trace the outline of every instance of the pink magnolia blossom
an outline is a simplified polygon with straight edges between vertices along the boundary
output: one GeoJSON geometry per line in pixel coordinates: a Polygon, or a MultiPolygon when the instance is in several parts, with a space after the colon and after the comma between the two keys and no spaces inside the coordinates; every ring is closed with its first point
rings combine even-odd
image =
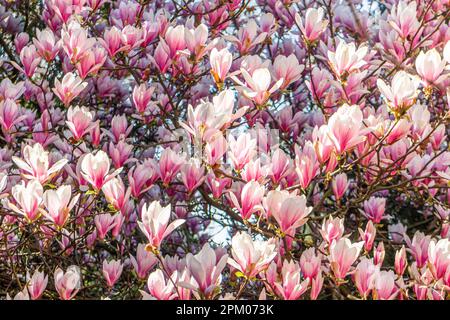
{"type": "Polygon", "coordinates": [[[190,161],[182,166],[180,171],[181,179],[189,194],[191,194],[197,187],[201,185],[206,178],[204,174],[204,168],[197,159],[191,159],[190,161]]]}
{"type": "Polygon", "coordinates": [[[79,74],[82,79],[85,79],[89,75],[93,75],[97,74],[100,69],[104,64],[107,58],[107,53],[103,48],[97,47],[91,50],[90,50],[80,59],[76,65],[79,74]]]}
{"type": "Polygon", "coordinates": [[[310,42],[317,40],[320,36],[326,29],[328,25],[328,20],[324,20],[324,12],[323,8],[307,8],[304,20],[301,17],[297,12],[295,19],[300,28],[301,31],[305,39],[310,42]]]}
{"type": "Polygon", "coordinates": [[[55,287],[58,293],[59,293],[60,299],[65,300],[69,300],[73,299],[78,292],[81,286],[81,274],[79,266],[72,265],[67,268],[66,272],[59,268],[56,269],[54,275],[55,287]]]}
{"type": "Polygon", "coordinates": [[[345,173],[341,173],[341,174],[336,175],[335,179],[333,179],[332,183],[332,187],[334,195],[336,199],[336,200],[340,200],[345,193],[349,185],[349,183],[347,179],[347,175],[345,173]]]}
{"type": "Polygon", "coordinates": [[[308,289],[308,285],[310,280],[308,278],[302,281],[301,282],[300,275],[300,268],[298,264],[293,261],[289,261],[285,260],[283,264],[282,271],[282,282],[276,282],[275,287],[282,296],[284,300],[296,300],[308,289]]]}
{"type": "Polygon", "coordinates": [[[232,76],[232,79],[239,85],[243,95],[249,99],[254,101],[255,105],[262,106],[266,103],[270,96],[272,94],[280,88],[284,81],[284,79],[279,79],[276,83],[271,86],[271,74],[267,68],[261,68],[254,70],[251,74],[241,67],[240,71],[244,78],[245,83],[240,80],[235,76],[232,76]]]}
{"type": "Polygon", "coordinates": [[[232,55],[226,47],[220,50],[213,48],[210,54],[210,58],[211,72],[216,83],[220,84],[224,82],[230,69],[232,61],[232,55]]]}
{"type": "Polygon", "coordinates": [[[256,21],[252,19],[248,21],[246,25],[242,26],[239,30],[236,36],[228,36],[227,39],[228,40],[236,45],[240,53],[243,54],[247,53],[254,48],[259,44],[264,41],[267,36],[267,32],[262,32],[258,33],[256,21]]]}
{"type": "Polygon", "coordinates": [[[149,272],[158,261],[154,254],[145,250],[145,244],[139,244],[137,247],[137,252],[136,257],[130,255],[130,261],[134,268],[137,275],[140,279],[146,279],[149,273],[149,272]]]}
{"type": "Polygon", "coordinates": [[[287,235],[294,236],[296,229],[303,225],[307,222],[307,217],[314,208],[306,206],[306,197],[303,195],[299,196],[291,195],[280,204],[279,210],[273,210],[272,215],[280,226],[281,231],[287,235]]]}
{"type": "Polygon", "coordinates": [[[43,194],[43,188],[41,184],[36,180],[30,180],[27,184],[23,181],[19,184],[14,186],[11,191],[13,197],[17,204],[9,203],[9,208],[10,208],[17,213],[22,215],[30,221],[34,221],[38,218],[40,214],[39,207],[41,205],[43,194]]]}
{"type": "Polygon", "coordinates": [[[228,264],[241,272],[246,278],[253,278],[262,271],[265,270],[276,255],[274,239],[268,241],[252,240],[251,236],[247,233],[239,232],[232,239],[231,249],[232,257],[228,259],[228,264]]]}
{"type": "Polygon", "coordinates": [[[161,179],[165,185],[170,183],[180,170],[182,165],[185,161],[184,159],[184,155],[180,155],[175,152],[170,148],[166,148],[162,153],[161,157],[159,161],[159,171],[161,179]]]}
{"type": "Polygon", "coordinates": [[[397,32],[400,37],[405,38],[410,35],[414,35],[420,27],[420,23],[417,18],[417,3],[414,1],[408,3],[407,1],[399,1],[398,3],[392,6],[391,12],[389,18],[389,22],[392,27],[397,32]]]}
{"type": "Polygon", "coordinates": [[[363,115],[358,105],[351,106],[347,105],[342,105],[330,118],[328,124],[328,135],[335,148],[336,151],[339,155],[361,143],[365,138],[361,135],[362,127],[363,115]]]}
{"type": "Polygon", "coordinates": [[[26,115],[20,115],[20,110],[17,104],[13,100],[9,98],[0,102],[0,123],[3,130],[7,132],[11,130],[14,126],[18,124],[22,121],[26,119],[26,115]]]}
{"type": "Polygon", "coordinates": [[[55,190],[46,190],[43,195],[43,203],[46,209],[47,210],[42,210],[43,215],[49,220],[59,227],[63,227],[67,221],[69,217],[70,212],[75,205],[78,201],[80,195],[79,194],[73,197],[72,196],[72,189],[70,185],[64,185],[55,190]]]}
{"type": "Polygon", "coordinates": [[[38,30],[36,32],[36,38],[33,39],[33,42],[37,50],[38,55],[44,59],[48,62],[52,61],[58,53],[60,48],[60,42],[55,39],[54,33],[51,30],[47,29],[42,31],[38,30]]]}
{"type": "Polygon", "coordinates": [[[104,151],[100,150],[95,154],[90,153],[85,155],[82,160],[81,165],[81,173],[84,178],[88,182],[93,186],[95,190],[100,190],[103,186],[103,185],[122,171],[118,169],[111,174],[109,174],[110,168],[110,163],[109,159],[107,155],[104,151]]]}
{"type": "Polygon", "coordinates": [[[116,282],[117,282],[121,275],[123,270],[123,265],[120,260],[115,260],[107,261],[106,258],[103,262],[103,267],[102,272],[105,279],[109,287],[113,287],[116,282]]]}
{"type": "Polygon", "coordinates": [[[395,275],[392,270],[388,271],[382,270],[384,271],[379,271],[375,274],[374,287],[373,294],[376,299],[385,300],[391,300],[395,298],[399,291],[395,283],[395,275]]]}
{"type": "Polygon", "coordinates": [[[57,79],[55,79],[55,88],[53,88],[53,91],[63,103],[67,108],[74,98],[75,98],[86,88],[87,84],[86,82],[82,82],[82,79],[74,74],[69,72],[63,78],[61,82],[57,79]]]}
{"type": "Polygon", "coordinates": [[[265,188],[255,181],[250,181],[242,188],[240,196],[240,202],[234,193],[229,193],[233,204],[239,211],[243,219],[248,220],[251,216],[251,215],[257,211],[262,209],[261,205],[265,191],[265,188]]]}
{"type": "Polygon", "coordinates": [[[370,252],[372,249],[376,234],[376,229],[372,221],[370,220],[369,220],[364,231],[361,229],[359,229],[360,236],[361,238],[364,242],[364,248],[366,252],[370,252]]]}
{"type": "Polygon", "coordinates": [[[20,158],[14,156],[12,159],[17,166],[24,172],[23,177],[27,179],[37,179],[40,183],[44,183],[52,179],[52,177],[56,175],[61,168],[65,166],[68,160],[62,159],[50,166],[49,161],[49,152],[45,151],[43,147],[40,143],[37,143],[32,146],[28,145],[24,147],[23,152],[24,161],[20,158]]]}
{"type": "Polygon", "coordinates": [[[383,95],[386,102],[390,109],[395,112],[401,112],[402,110],[406,110],[414,104],[416,100],[418,93],[419,80],[417,78],[410,75],[404,71],[398,71],[394,76],[391,82],[391,86],[386,85],[384,81],[380,79],[377,80],[377,84],[378,88],[383,95]]]}
{"type": "Polygon", "coordinates": [[[43,272],[38,271],[40,270],[35,270],[35,271],[31,277],[30,276],[28,272],[27,273],[27,285],[28,291],[32,300],[36,300],[40,298],[44,292],[47,286],[48,280],[48,276],[43,272]]]}
{"type": "Polygon", "coordinates": [[[395,256],[395,264],[394,262],[395,271],[398,276],[402,276],[405,271],[406,268],[408,263],[407,260],[406,254],[406,250],[404,246],[402,246],[401,249],[396,251],[395,256]]]}
{"type": "Polygon", "coordinates": [[[228,254],[220,254],[218,250],[214,250],[207,244],[205,244],[200,252],[195,255],[189,253],[186,258],[186,264],[192,276],[193,282],[192,287],[206,297],[213,297],[217,289],[221,284],[222,278],[221,274],[227,263],[228,258],[228,254]]]}
{"type": "Polygon", "coordinates": [[[114,177],[108,181],[102,186],[102,190],[104,194],[107,201],[117,210],[122,210],[128,201],[131,193],[131,189],[129,188],[126,189],[124,184],[120,177],[114,177]]]}
{"type": "Polygon", "coordinates": [[[338,240],[333,240],[330,246],[330,254],[328,257],[332,271],[337,279],[344,279],[350,270],[351,267],[357,259],[364,244],[364,242],[352,243],[348,238],[342,238],[338,240]]]}
{"type": "Polygon", "coordinates": [[[304,69],[304,66],[300,64],[298,60],[293,53],[287,57],[281,55],[277,56],[273,64],[273,75],[275,80],[284,79],[280,87],[280,90],[284,90],[292,83],[297,81],[301,76],[304,69]]]}
{"type": "Polygon", "coordinates": [[[62,46],[65,52],[73,63],[78,62],[94,45],[97,39],[93,38],[89,38],[88,35],[87,30],[81,27],[79,23],[73,20],[66,26],[68,27],[61,31],[61,36],[62,46]]]}
{"type": "Polygon", "coordinates": [[[144,84],[140,84],[142,85],[136,86],[134,87],[133,92],[133,102],[138,112],[143,114],[148,108],[151,102],[151,99],[153,94],[155,90],[155,87],[149,87],[149,88],[144,84]]]}
{"type": "Polygon", "coordinates": [[[95,115],[94,112],[90,112],[86,107],[82,107],[76,106],[74,107],[70,106],[67,112],[67,119],[66,123],[70,130],[73,135],[74,139],[77,141],[83,138],[84,135],[90,131],[93,127],[93,119],[95,115]]]}
{"type": "Polygon", "coordinates": [[[230,150],[229,155],[233,163],[236,170],[240,170],[255,156],[256,150],[256,143],[257,143],[256,139],[253,139],[249,133],[248,133],[235,138],[231,135],[229,137],[229,148],[230,150]]]}
{"type": "Polygon", "coordinates": [[[356,47],[355,43],[348,44],[343,41],[340,41],[337,47],[335,52],[328,51],[328,58],[331,66],[334,72],[340,77],[359,69],[365,65],[366,65],[366,61],[364,59],[369,49],[365,46],[356,47]]]}
{"type": "Polygon", "coordinates": [[[307,278],[312,279],[317,277],[321,272],[321,264],[322,256],[319,252],[317,255],[314,248],[309,248],[304,251],[303,252],[299,260],[302,273],[305,278],[307,278]]]}
{"type": "Polygon", "coordinates": [[[385,215],[386,198],[376,197],[372,197],[367,200],[363,203],[364,209],[363,214],[370,220],[374,222],[376,224],[380,224],[381,220],[385,218],[384,213],[385,215]]]}
{"type": "Polygon", "coordinates": [[[123,45],[124,39],[123,41],[124,36],[120,30],[115,26],[114,26],[110,29],[105,31],[104,34],[103,38],[99,40],[102,45],[107,51],[109,55],[110,58],[113,58],[119,52],[127,50],[129,48],[125,45],[123,45]]]}
{"type": "MultiPolygon", "coordinates": [[[[153,299],[164,300],[173,300],[177,295],[174,287],[172,281],[166,279],[163,273],[160,269],[158,269],[151,273],[148,278],[147,285],[150,295],[153,299]]],[[[176,277],[176,273],[170,278],[176,277]]]]}
{"type": "Polygon", "coordinates": [[[356,286],[359,293],[363,299],[367,298],[374,286],[375,278],[376,274],[379,270],[379,267],[375,265],[372,261],[364,257],[358,264],[355,271],[353,275],[353,280],[356,286]]]}
{"type": "Polygon", "coordinates": [[[150,205],[144,204],[141,214],[141,221],[138,221],[139,227],[144,234],[148,238],[148,243],[145,250],[152,251],[158,251],[162,241],[165,238],[186,221],[183,219],[177,219],[169,224],[169,222],[171,211],[171,204],[163,208],[158,201],[153,201],[150,205]]]}
{"type": "Polygon", "coordinates": [[[28,46],[23,48],[20,53],[20,60],[23,66],[23,71],[27,77],[31,78],[34,74],[41,60],[39,56],[35,46],[34,45],[30,45],[28,46]]]}
{"type": "Polygon", "coordinates": [[[115,226],[116,222],[115,217],[108,213],[103,213],[105,214],[100,214],[96,216],[95,216],[94,220],[97,232],[98,239],[99,238],[103,240],[106,236],[108,232],[112,230],[115,226]]]}
{"type": "Polygon", "coordinates": [[[438,82],[441,80],[440,77],[443,71],[446,64],[446,61],[441,58],[441,56],[436,49],[433,48],[425,53],[421,51],[416,59],[415,63],[416,69],[419,74],[426,84],[430,84],[438,82]]]}
{"type": "Polygon", "coordinates": [[[449,239],[445,238],[438,241],[432,240],[430,241],[428,249],[428,255],[429,267],[433,274],[436,279],[439,279],[446,275],[447,270],[450,270],[450,243],[449,239]]]}
{"type": "Polygon", "coordinates": [[[384,261],[385,255],[386,252],[384,246],[384,244],[381,240],[381,243],[380,241],[375,249],[374,247],[373,258],[374,264],[381,267],[384,261]]]}
{"type": "Polygon", "coordinates": [[[322,227],[320,231],[321,234],[323,239],[329,244],[331,244],[334,240],[338,241],[343,236],[344,230],[344,221],[338,217],[334,218],[331,216],[329,216],[328,219],[324,220],[322,227]]]}

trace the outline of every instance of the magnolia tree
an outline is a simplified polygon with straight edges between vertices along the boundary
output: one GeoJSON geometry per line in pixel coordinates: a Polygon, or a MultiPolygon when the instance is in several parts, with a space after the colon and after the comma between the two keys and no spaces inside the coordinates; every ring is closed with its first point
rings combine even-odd
{"type": "Polygon", "coordinates": [[[450,80],[450,0],[395,1],[293,0],[183,0],[179,1],[117,0],[0,0],[0,194],[0,295],[2,299],[430,299],[448,299],[450,292],[450,154],[448,140],[450,113],[447,92],[450,80]]]}

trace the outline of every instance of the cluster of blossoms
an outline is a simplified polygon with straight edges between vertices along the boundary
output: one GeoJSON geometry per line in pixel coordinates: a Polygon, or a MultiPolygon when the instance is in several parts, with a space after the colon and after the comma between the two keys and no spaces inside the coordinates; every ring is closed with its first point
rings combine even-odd
{"type": "Polygon", "coordinates": [[[201,0],[171,1],[123,0],[0,0],[0,299],[381,299],[440,300],[450,298],[450,156],[448,135],[450,130],[450,4],[448,0],[323,1],[201,0]]]}

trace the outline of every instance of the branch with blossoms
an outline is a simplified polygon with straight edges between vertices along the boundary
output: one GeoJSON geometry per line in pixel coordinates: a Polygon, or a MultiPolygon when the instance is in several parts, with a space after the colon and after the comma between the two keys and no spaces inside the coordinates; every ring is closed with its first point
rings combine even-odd
{"type": "Polygon", "coordinates": [[[0,1],[0,299],[156,299],[160,300],[267,299],[272,300],[324,299],[385,300],[389,299],[442,300],[450,298],[450,154],[449,150],[450,46],[450,4],[440,0],[301,1],[191,0],[185,1],[107,0],[70,0],[0,1]]]}

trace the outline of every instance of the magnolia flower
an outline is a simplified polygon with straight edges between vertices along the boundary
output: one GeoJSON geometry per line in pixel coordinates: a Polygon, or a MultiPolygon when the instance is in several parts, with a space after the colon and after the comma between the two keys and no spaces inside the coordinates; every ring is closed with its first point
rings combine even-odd
{"type": "Polygon", "coordinates": [[[435,240],[430,241],[428,249],[428,259],[430,268],[432,272],[436,279],[439,279],[446,275],[447,271],[450,270],[450,243],[449,239],[445,238],[440,240],[436,242],[435,240]]]}
{"type": "Polygon", "coordinates": [[[182,165],[180,173],[182,181],[187,190],[188,194],[192,194],[193,191],[202,184],[206,177],[204,173],[204,168],[201,163],[198,159],[192,158],[187,164],[182,165]]]}
{"type": "Polygon", "coordinates": [[[375,197],[371,197],[370,199],[365,201],[363,205],[364,209],[363,213],[368,219],[372,221],[376,224],[380,223],[383,218],[386,218],[384,217],[386,202],[386,198],[375,197]]]}
{"type": "Polygon", "coordinates": [[[307,217],[313,208],[306,206],[306,197],[303,195],[298,196],[296,195],[290,195],[288,198],[283,200],[278,210],[272,211],[272,214],[275,219],[280,227],[281,231],[287,235],[294,236],[296,229],[305,224],[307,220],[307,217]]]}
{"type": "Polygon", "coordinates": [[[188,107],[187,124],[183,123],[180,123],[187,131],[195,137],[201,138],[207,142],[214,134],[219,134],[219,130],[222,130],[230,126],[231,123],[243,115],[247,109],[246,107],[239,108],[237,112],[233,114],[235,95],[233,91],[227,89],[222,91],[217,95],[213,97],[212,102],[203,102],[196,106],[195,109],[190,104],[188,107]]]}
{"type": "Polygon", "coordinates": [[[17,206],[9,202],[9,207],[14,211],[26,217],[30,221],[36,220],[39,216],[39,207],[42,201],[43,192],[43,188],[41,184],[36,180],[30,180],[27,184],[23,181],[19,184],[14,186],[11,191],[12,195],[16,202],[17,206]]]}
{"type": "Polygon", "coordinates": [[[23,66],[23,69],[20,67],[14,62],[11,63],[18,69],[24,73],[28,78],[32,77],[41,60],[34,45],[30,45],[23,48],[20,53],[20,60],[23,66]]]}
{"type": "Polygon", "coordinates": [[[405,39],[410,35],[414,35],[420,27],[420,23],[417,18],[417,5],[416,1],[399,1],[398,3],[393,5],[388,20],[389,23],[400,36],[405,39]]]}
{"type": "Polygon", "coordinates": [[[232,134],[228,136],[229,147],[230,151],[229,152],[229,156],[232,162],[235,169],[240,170],[248,163],[252,160],[256,153],[257,141],[256,139],[252,138],[250,133],[240,134],[236,139],[232,134]]]}
{"type": "Polygon", "coordinates": [[[412,241],[405,233],[405,241],[417,264],[418,269],[422,267],[426,264],[428,257],[428,251],[429,245],[431,241],[431,236],[427,235],[427,236],[423,233],[417,230],[414,235],[412,241]]]}
{"type": "Polygon", "coordinates": [[[374,278],[374,298],[382,300],[391,300],[395,298],[399,292],[399,291],[395,283],[396,278],[395,273],[391,270],[387,271],[383,270],[384,271],[376,271],[374,278]]]}
{"type": "MultiPolygon", "coordinates": [[[[151,273],[148,278],[147,285],[150,294],[150,298],[161,300],[172,300],[177,297],[177,295],[173,284],[174,278],[176,281],[177,273],[178,272],[174,272],[171,277],[172,280],[166,280],[164,273],[160,270],[162,269],[158,269],[151,273]]],[[[144,299],[148,295],[144,292],[140,292],[144,294],[144,299]]]]}
{"type": "Polygon", "coordinates": [[[330,262],[330,266],[333,272],[337,279],[344,279],[348,273],[351,267],[358,257],[363,246],[364,242],[353,243],[347,238],[341,238],[341,239],[333,241],[330,246],[330,254],[328,258],[330,262]]]}
{"type": "Polygon", "coordinates": [[[333,144],[338,155],[341,154],[357,145],[365,140],[365,138],[362,134],[363,115],[358,105],[354,105],[350,106],[345,104],[336,111],[330,118],[328,122],[328,136],[333,144]]]}
{"type": "Polygon", "coordinates": [[[349,183],[347,179],[347,175],[345,173],[341,173],[341,174],[336,175],[332,182],[332,187],[333,193],[336,199],[336,200],[340,200],[342,198],[346,191],[349,185],[349,183]]]}
{"type": "Polygon", "coordinates": [[[376,274],[379,270],[379,266],[376,266],[371,259],[367,259],[366,257],[363,257],[356,267],[355,273],[353,275],[353,280],[355,284],[358,291],[362,298],[366,299],[370,293],[373,288],[376,274]]]}
{"type": "Polygon", "coordinates": [[[69,216],[69,213],[75,205],[78,200],[80,195],[78,194],[71,199],[72,194],[71,185],[64,185],[55,190],[47,190],[43,195],[43,204],[47,210],[41,210],[44,216],[51,221],[56,225],[60,227],[64,226],[69,216]]]}
{"type": "Polygon", "coordinates": [[[138,221],[138,224],[141,230],[148,239],[146,250],[151,251],[157,251],[159,248],[163,239],[165,238],[186,221],[183,219],[177,219],[169,224],[169,222],[171,211],[171,204],[163,208],[158,201],[153,201],[150,205],[144,204],[142,208],[141,217],[142,221],[138,221]]]}
{"type": "Polygon", "coordinates": [[[211,49],[210,57],[211,73],[216,83],[220,86],[225,80],[230,69],[232,62],[232,55],[227,48],[224,48],[219,51],[215,48],[211,49]]]}
{"type": "Polygon", "coordinates": [[[404,273],[408,264],[407,259],[405,246],[402,246],[400,250],[397,250],[395,254],[395,258],[394,265],[395,271],[398,276],[402,276],[404,273]]]}
{"type": "Polygon", "coordinates": [[[206,243],[200,252],[195,255],[188,253],[186,257],[186,265],[192,276],[192,282],[195,283],[191,285],[193,289],[197,290],[207,297],[213,297],[218,287],[220,287],[222,279],[221,273],[225,267],[228,259],[228,254],[219,254],[219,250],[215,251],[206,243]]]}
{"type": "Polygon", "coordinates": [[[28,291],[32,300],[36,300],[40,298],[45,290],[47,286],[48,280],[48,276],[46,276],[44,272],[39,272],[39,270],[36,270],[31,277],[29,273],[27,271],[27,285],[28,291]]]}
{"type": "Polygon", "coordinates": [[[299,26],[302,33],[305,39],[310,42],[317,40],[320,36],[326,29],[328,25],[328,20],[324,19],[324,12],[323,8],[308,8],[306,12],[304,22],[300,15],[296,12],[295,19],[299,26]]]}
{"type": "Polygon", "coordinates": [[[144,83],[142,84],[134,87],[132,97],[133,102],[138,112],[142,114],[145,113],[145,112],[151,103],[151,99],[154,91],[155,91],[155,87],[154,86],[148,88],[144,83]]]}
{"type": "Polygon", "coordinates": [[[232,258],[228,258],[228,264],[240,271],[245,278],[253,278],[262,271],[266,269],[277,253],[275,249],[276,246],[273,238],[268,241],[257,240],[253,241],[250,235],[244,232],[239,232],[233,237],[231,242],[232,248],[231,247],[232,258]]]}
{"type": "Polygon", "coordinates": [[[417,77],[412,76],[404,71],[400,71],[396,73],[391,82],[391,86],[387,86],[383,80],[379,79],[377,80],[377,84],[378,88],[383,95],[386,102],[389,108],[395,113],[404,112],[415,103],[418,94],[419,80],[417,77]]]}
{"type": "Polygon", "coordinates": [[[89,108],[76,106],[77,107],[69,107],[67,114],[67,119],[66,123],[72,133],[75,140],[79,140],[87,133],[92,129],[94,125],[93,120],[95,113],[93,112],[89,112],[89,108]]]}
{"type": "Polygon", "coordinates": [[[280,88],[284,81],[284,79],[279,79],[271,88],[271,74],[267,68],[259,68],[253,71],[251,74],[243,68],[240,69],[245,81],[245,84],[241,81],[235,76],[232,76],[232,78],[240,87],[238,88],[242,91],[243,95],[249,99],[254,101],[256,105],[263,106],[267,101],[272,93],[276,91],[280,88]]]}
{"type": "Polygon", "coordinates": [[[53,88],[53,92],[57,95],[66,107],[70,104],[72,100],[78,96],[87,86],[87,82],[83,82],[81,78],[77,76],[73,73],[67,73],[63,78],[61,83],[58,79],[55,79],[55,88],[53,88]]]}
{"type": "Polygon", "coordinates": [[[37,53],[48,62],[52,61],[58,53],[60,48],[60,41],[56,41],[54,34],[50,29],[46,29],[42,31],[38,29],[36,31],[36,38],[33,39],[33,43],[37,49],[37,53]]]}
{"type": "Polygon", "coordinates": [[[278,55],[275,59],[273,65],[273,74],[275,80],[284,79],[280,87],[280,90],[287,88],[290,84],[300,79],[301,76],[304,69],[304,65],[299,64],[298,60],[294,54],[292,54],[287,57],[282,55],[278,55]]]}
{"type": "Polygon", "coordinates": [[[340,77],[359,69],[367,63],[364,59],[367,53],[368,49],[367,47],[362,45],[356,49],[355,43],[348,44],[343,41],[340,41],[336,49],[336,52],[328,51],[328,58],[331,66],[334,72],[340,77]]]}
{"type": "Polygon", "coordinates": [[[322,257],[320,253],[318,254],[315,253],[315,248],[311,248],[304,250],[300,258],[300,264],[302,273],[305,278],[309,278],[312,279],[317,277],[321,272],[321,263],[322,257]]]}
{"type": "Polygon", "coordinates": [[[234,193],[230,192],[230,197],[233,204],[239,211],[241,214],[242,218],[246,220],[250,218],[252,214],[261,209],[262,209],[261,204],[265,191],[265,187],[260,185],[257,181],[250,181],[243,187],[240,193],[240,203],[234,193]]]}
{"type": "Polygon", "coordinates": [[[446,65],[446,61],[442,59],[438,51],[434,48],[424,53],[421,51],[416,59],[415,63],[416,69],[418,73],[422,78],[427,85],[438,82],[442,79],[441,75],[446,65]]]}
{"type": "Polygon", "coordinates": [[[11,297],[8,292],[6,295],[6,300],[24,301],[29,300],[31,300],[30,299],[27,288],[25,287],[24,289],[16,294],[13,299],[11,297]]]}
{"type": "Polygon", "coordinates": [[[103,275],[106,280],[107,284],[109,287],[113,287],[116,282],[117,282],[121,275],[123,270],[123,266],[120,260],[113,260],[109,261],[109,262],[105,259],[102,266],[103,266],[102,271],[103,275]]]}
{"type": "Polygon", "coordinates": [[[339,240],[343,236],[344,230],[344,219],[340,219],[339,217],[333,218],[329,215],[328,219],[324,220],[320,232],[323,239],[329,244],[330,244],[335,240],[339,240]]]}
{"type": "Polygon", "coordinates": [[[282,270],[282,282],[276,282],[275,287],[282,296],[284,300],[296,300],[307,290],[310,279],[308,278],[302,281],[301,282],[300,276],[301,274],[299,265],[292,260],[290,261],[284,260],[282,270]]]}
{"type": "Polygon", "coordinates": [[[100,190],[104,184],[108,181],[113,178],[121,172],[121,168],[116,170],[112,174],[108,174],[110,169],[110,163],[109,159],[107,155],[104,151],[100,150],[94,155],[93,153],[86,154],[83,158],[81,164],[81,173],[84,178],[93,186],[95,190],[100,190]]]}
{"type": "Polygon", "coordinates": [[[80,268],[77,266],[73,265],[69,267],[65,273],[62,269],[58,268],[55,270],[54,277],[55,283],[55,287],[59,295],[62,300],[70,300],[76,295],[79,290],[81,286],[81,277],[80,268]]]}
{"type": "Polygon", "coordinates": [[[8,98],[4,101],[0,101],[0,123],[3,130],[7,132],[11,130],[15,125],[21,122],[27,118],[26,115],[20,115],[20,108],[14,100],[8,98]]]}
{"type": "Polygon", "coordinates": [[[68,161],[67,159],[62,159],[58,161],[50,167],[49,164],[49,154],[43,147],[40,143],[36,143],[32,146],[27,145],[23,150],[23,154],[24,160],[14,156],[12,157],[12,161],[22,170],[26,172],[22,176],[27,179],[36,179],[42,184],[50,180],[68,161]]]}
{"type": "MultiPolygon", "coordinates": [[[[104,213],[104,214],[95,215],[94,222],[96,226],[97,234],[98,238],[103,239],[105,238],[108,232],[114,228],[116,224],[116,220],[114,216],[108,213],[104,213]]],[[[119,212],[118,215],[122,215],[119,212]]]]}
{"type": "Polygon", "coordinates": [[[145,250],[145,244],[140,243],[137,247],[136,257],[130,255],[130,261],[134,268],[137,275],[140,279],[146,279],[149,272],[158,261],[158,260],[154,254],[145,250]]]}
{"type": "Polygon", "coordinates": [[[128,201],[131,193],[131,189],[129,188],[125,189],[124,184],[120,177],[114,177],[108,181],[102,186],[102,190],[104,194],[107,201],[117,210],[122,210],[128,201]]]}

